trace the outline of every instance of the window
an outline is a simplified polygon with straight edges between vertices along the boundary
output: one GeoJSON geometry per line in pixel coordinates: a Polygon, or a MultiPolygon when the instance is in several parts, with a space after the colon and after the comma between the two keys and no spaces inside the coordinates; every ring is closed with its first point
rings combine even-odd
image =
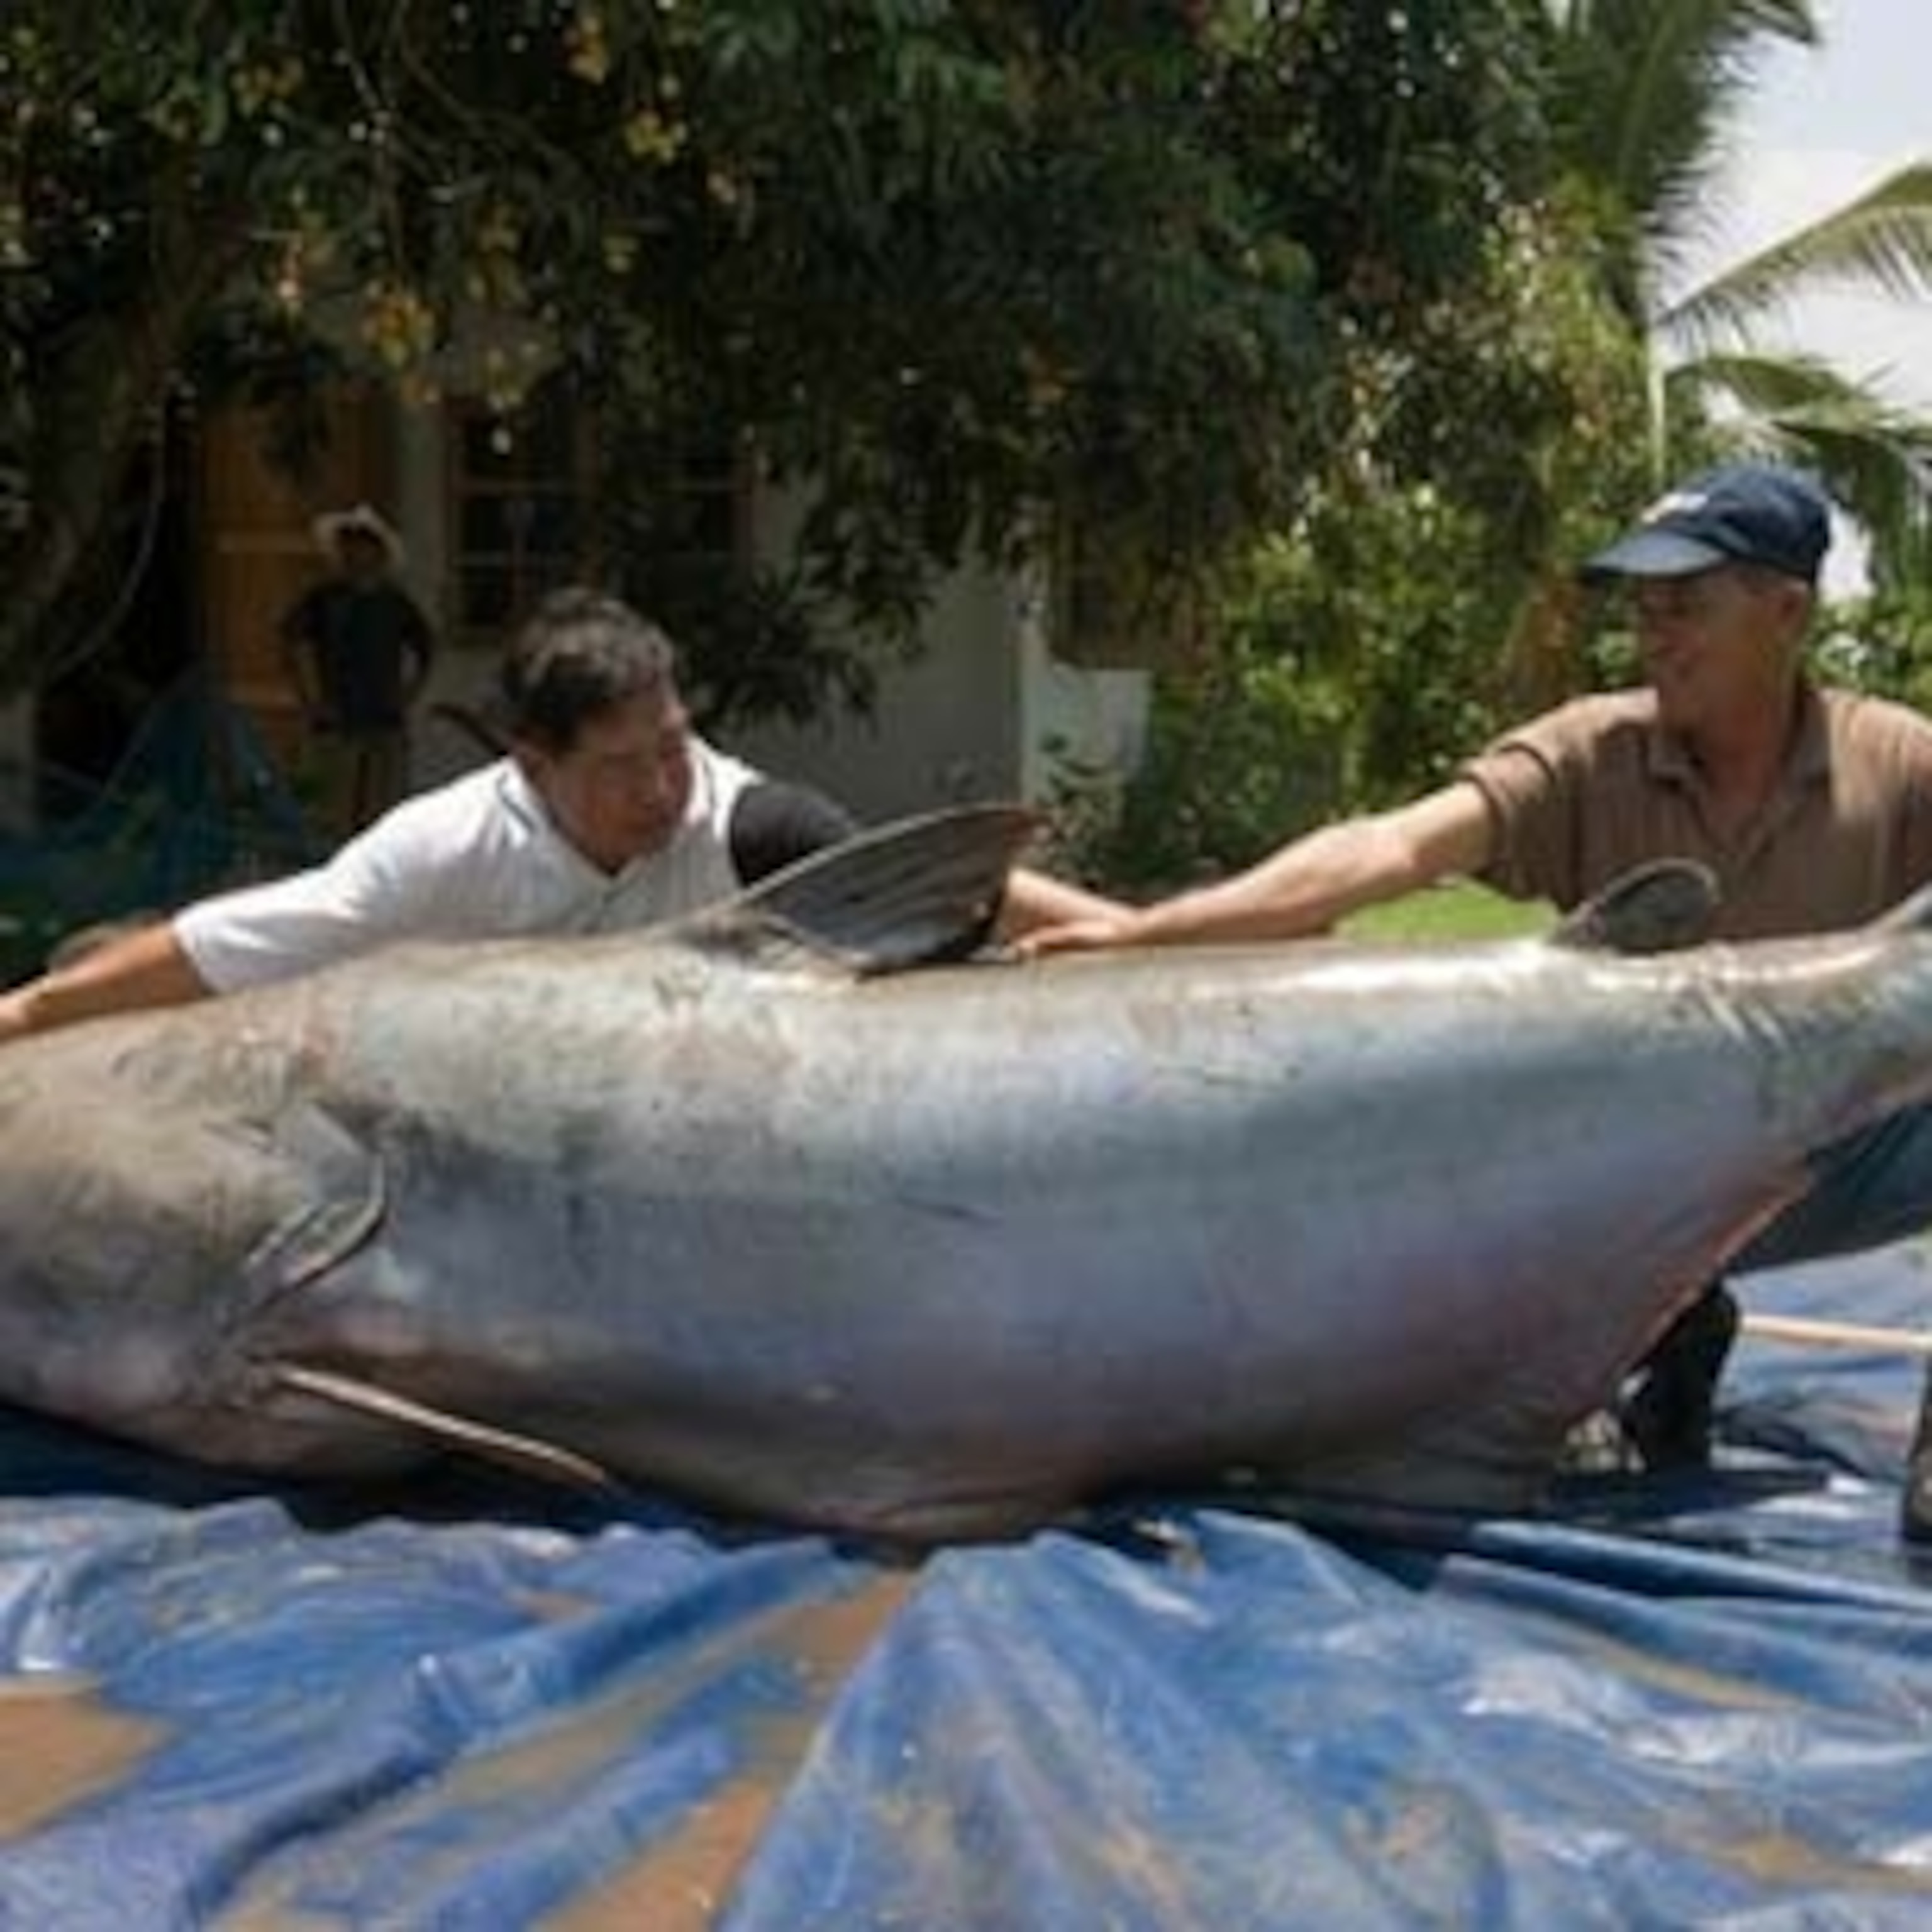
{"type": "Polygon", "coordinates": [[[452,595],[448,604],[458,643],[494,645],[545,592],[586,574],[592,526],[586,510],[590,441],[583,413],[566,385],[553,382],[537,392],[524,408],[506,417],[480,402],[459,401],[451,405],[452,595]]]}
{"type": "Polygon", "coordinates": [[[608,495],[607,506],[621,536],[626,584],[636,602],[665,622],[687,626],[703,614],[715,614],[731,597],[749,556],[748,466],[736,438],[715,429],[706,434],[640,436],[623,452],[622,469],[608,495]]]}
{"type": "Polygon", "coordinates": [[[749,473],[737,440],[725,433],[690,437],[631,434],[599,454],[599,426],[566,382],[547,383],[516,413],[506,417],[478,400],[450,406],[452,583],[448,605],[456,642],[494,646],[544,592],[565,582],[590,580],[613,587],[662,622],[716,608],[729,593],[748,553],[749,473]]]}

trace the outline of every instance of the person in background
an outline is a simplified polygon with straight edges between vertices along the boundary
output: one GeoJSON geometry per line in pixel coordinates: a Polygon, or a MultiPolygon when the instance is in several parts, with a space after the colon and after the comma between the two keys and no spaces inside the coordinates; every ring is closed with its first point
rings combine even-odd
{"type": "Polygon", "coordinates": [[[404,550],[395,530],[367,503],[318,518],[314,526],[316,541],[329,561],[329,574],[300,596],[281,620],[284,659],[308,724],[318,740],[327,780],[333,831],[360,830],[401,798],[408,776],[408,715],[430,676],[434,653],[432,626],[400,579],[404,550]]]}
{"type": "MultiPolygon", "coordinates": [[[[593,934],[639,927],[693,911],[854,832],[855,820],[818,792],[773,779],[710,745],[693,732],[676,685],[674,648],[663,632],[616,598],[574,587],[548,597],[512,640],[501,672],[510,750],[495,761],[404,801],[317,868],[194,903],[166,920],[118,935],[0,998],[0,1042],[98,1016],[190,1000],[284,979],[403,938],[593,934]]],[[[1119,910],[1111,901],[1023,868],[1015,869],[1000,912],[1003,932],[1119,910]]]]}
{"type": "MultiPolygon", "coordinates": [[[[1737,940],[1816,933],[1867,922],[1932,879],[1932,722],[1904,706],[1815,683],[1805,670],[1805,646],[1830,533],[1828,499],[1806,474],[1780,465],[1737,462],[1697,474],[1663,496],[1624,538],[1582,566],[1586,580],[1622,586],[1630,599],[1644,688],[1582,698],[1504,733],[1442,788],[1394,810],[1317,828],[1239,874],[1160,902],[1042,928],[1019,942],[1024,952],[1318,934],[1355,910],[1456,874],[1477,878],[1510,896],[1572,908],[1632,867],[1669,857],[1699,860],[1715,873],[1722,897],[1714,937],[1737,940]]],[[[1817,1162],[1816,1184],[1734,1258],[1737,1272],[1884,1244],[1932,1224],[1932,1108],[1908,1110],[1828,1150],[1817,1162]]],[[[1739,1321],[1735,1298],[1720,1282],[1692,1305],[1637,1369],[1618,1415],[1630,1444],[1649,1467],[1694,1465],[1708,1458],[1714,1390],[1739,1321]]],[[[1932,1540],[1932,1382],[1929,1382],[1906,1485],[1902,1528],[1932,1540]]]]}

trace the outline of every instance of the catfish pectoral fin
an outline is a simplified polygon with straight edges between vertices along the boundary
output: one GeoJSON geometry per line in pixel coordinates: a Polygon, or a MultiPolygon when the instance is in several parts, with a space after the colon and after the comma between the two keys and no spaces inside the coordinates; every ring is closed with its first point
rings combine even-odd
{"type": "Polygon", "coordinates": [[[297,1186],[299,1204],[265,1233],[247,1259],[245,1271],[266,1294],[283,1294],[327,1274],[368,1242],[384,1219],[388,1205],[386,1178],[381,1160],[364,1142],[319,1106],[304,1102],[291,1108],[274,1126],[273,1152],[297,1186]]]}
{"type": "Polygon", "coordinates": [[[536,1438],[525,1436],[422,1404],[353,1377],[291,1364],[277,1364],[268,1372],[269,1378],[280,1388],[424,1434],[446,1446],[553,1482],[605,1494],[620,1493],[623,1486],[608,1470],[590,1459],[536,1438]]]}

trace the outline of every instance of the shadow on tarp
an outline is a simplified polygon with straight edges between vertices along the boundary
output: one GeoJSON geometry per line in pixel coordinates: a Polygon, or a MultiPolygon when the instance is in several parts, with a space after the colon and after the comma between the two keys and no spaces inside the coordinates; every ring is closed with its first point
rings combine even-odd
{"type": "MultiPolygon", "coordinates": [[[[1568,1486],[1546,1520],[1393,1510],[1280,1517],[1264,1497],[1144,1497],[1024,1539],[894,1563],[803,1534],[747,1534],[653,1504],[611,1508],[455,1468],[392,1497],[318,1486],[268,1492],[22,1417],[0,1416],[0,1924],[63,1927],[694,1928],[1271,1932],[1287,1926],[1912,1925],[1932,1922],[1932,1568],[1896,1539],[1898,1474],[1918,1396],[1918,1365],[1904,1358],[1747,1341],[1727,1378],[1720,1464],[1696,1480],[1568,1486]]],[[[1747,1306],[1916,1326],[1928,1304],[1922,1258],[1900,1251],[1747,1282],[1747,1306]]]]}

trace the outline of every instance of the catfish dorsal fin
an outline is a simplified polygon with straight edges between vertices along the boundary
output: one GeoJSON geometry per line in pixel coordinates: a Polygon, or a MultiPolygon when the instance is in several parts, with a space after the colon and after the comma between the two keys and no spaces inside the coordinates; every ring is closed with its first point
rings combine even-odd
{"type": "Polygon", "coordinates": [[[1630,956],[1665,952],[1702,944],[1710,938],[1720,900],[1717,880],[1709,868],[1694,861],[1667,858],[1628,871],[1567,916],[1550,935],[1550,943],[1582,950],[1599,950],[1630,956]]]}
{"type": "Polygon", "coordinates": [[[730,901],[680,923],[673,936],[688,944],[751,957],[782,958],[803,949],[865,974],[969,956],[986,942],[997,920],[1011,866],[1036,829],[1036,815],[1026,808],[1009,803],[947,808],[867,830],[780,871],[730,901]]]}

